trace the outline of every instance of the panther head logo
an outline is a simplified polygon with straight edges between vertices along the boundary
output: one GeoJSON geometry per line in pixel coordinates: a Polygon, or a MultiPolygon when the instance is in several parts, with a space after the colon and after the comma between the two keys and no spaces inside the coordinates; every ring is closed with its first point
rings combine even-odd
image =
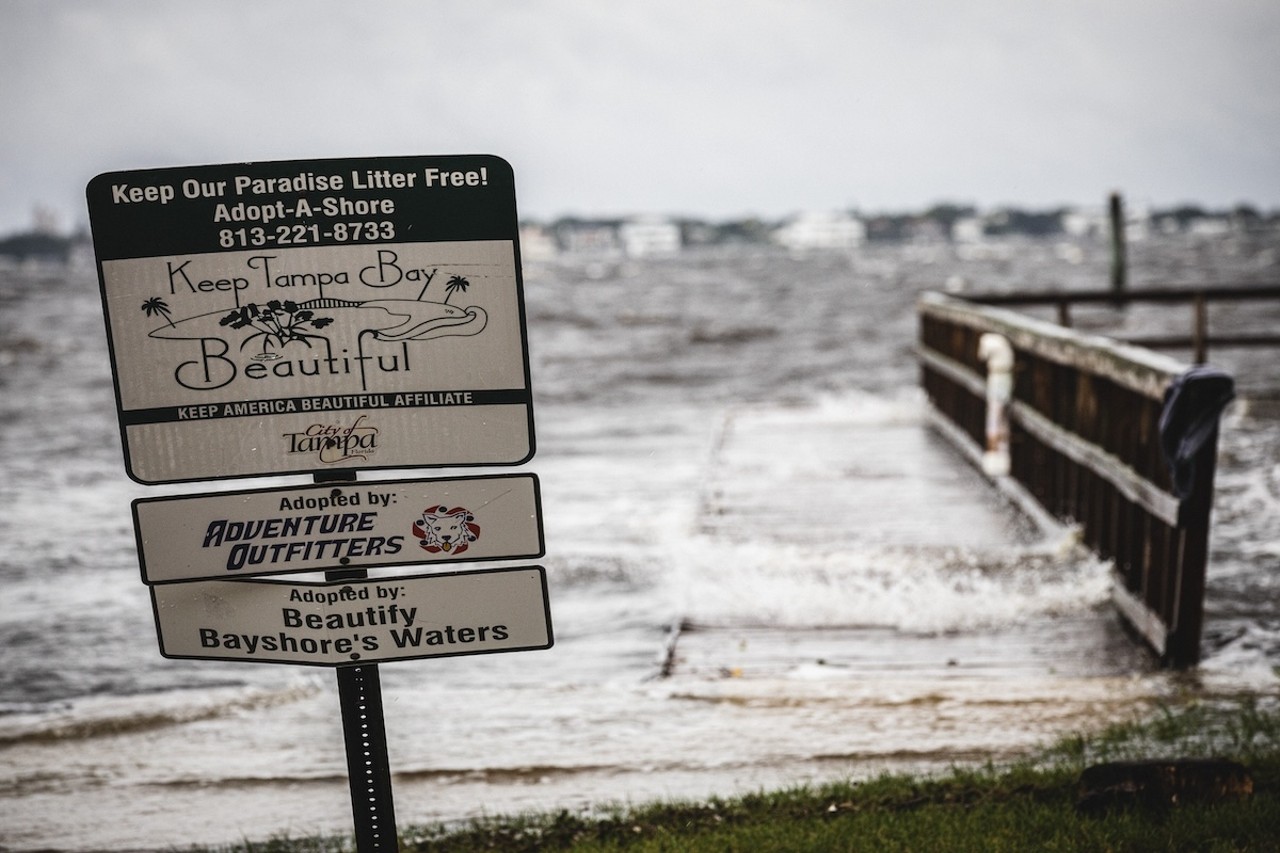
{"type": "Polygon", "coordinates": [[[423,510],[422,516],[413,526],[413,530],[422,548],[431,553],[443,552],[455,556],[468,550],[469,544],[476,541],[480,534],[480,528],[471,512],[463,507],[448,508],[444,505],[436,505],[423,510]]]}

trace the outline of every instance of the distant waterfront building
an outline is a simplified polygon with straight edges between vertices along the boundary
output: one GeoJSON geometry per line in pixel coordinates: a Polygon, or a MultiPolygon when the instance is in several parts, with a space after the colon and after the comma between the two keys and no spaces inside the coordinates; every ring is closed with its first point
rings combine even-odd
{"type": "Polygon", "coordinates": [[[519,231],[520,248],[522,258],[533,261],[550,260],[558,254],[559,250],[553,234],[546,227],[539,225],[521,225],[519,231]]]}
{"type": "Polygon", "coordinates": [[[57,236],[62,233],[59,223],[59,217],[53,209],[43,204],[37,204],[34,208],[32,214],[32,233],[49,236],[57,236]]]}
{"type": "Polygon", "coordinates": [[[953,242],[966,243],[978,243],[983,241],[985,237],[985,222],[983,218],[977,215],[958,218],[952,223],[950,235],[953,242]]]}
{"type": "Polygon", "coordinates": [[[675,223],[662,217],[637,217],[623,222],[619,228],[619,237],[625,254],[630,257],[645,257],[671,255],[678,253],[682,247],[680,227],[675,223]]]}
{"type": "Polygon", "coordinates": [[[578,255],[609,256],[618,256],[621,252],[617,223],[603,220],[565,219],[557,222],[553,227],[555,238],[560,249],[567,253],[578,255]]]}
{"type": "MultiPolygon", "coordinates": [[[[1108,209],[1101,207],[1089,207],[1068,210],[1063,213],[1061,221],[1062,229],[1069,237],[1110,240],[1111,229],[1108,209]]],[[[1141,240],[1148,236],[1151,217],[1150,207],[1142,203],[1125,203],[1125,237],[1130,240],[1141,240]]]]}
{"type": "Polygon", "coordinates": [[[1150,236],[1152,219],[1151,205],[1144,202],[1126,201],[1125,206],[1125,238],[1133,241],[1146,239],[1150,236]]]}
{"type": "Polygon", "coordinates": [[[866,239],[866,228],[863,222],[847,212],[806,212],[790,219],[774,232],[774,241],[792,250],[825,249],[849,249],[861,245],[866,239]]]}
{"type": "Polygon", "coordinates": [[[1186,226],[1186,232],[1194,236],[1207,237],[1220,236],[1231,233],[1233,229],[1230,219],[1223,217],[1204,216],[1191,219],[1186,226]]]}
{"type": "Polygon", "coordinates": [[[1108,221],[1106,211],[1100,208],[1072,209],[1064,213],[1062,220],[1063,231],[1070,237],[1085,238],[1102,237],[1108,233],[1108,221]]]}

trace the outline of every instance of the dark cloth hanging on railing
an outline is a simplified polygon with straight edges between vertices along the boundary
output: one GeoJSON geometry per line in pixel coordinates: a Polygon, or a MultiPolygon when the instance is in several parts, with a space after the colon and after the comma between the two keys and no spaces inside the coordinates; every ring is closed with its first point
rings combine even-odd
{"type": "Polygon", "coordinates": [[[1174,379],[1164,394],[1163,406],[1158,423],[1161,450],[1170,472],[1174,495],[1182,501],[1191,494],[1195,479],[1195,457],[1206,441],[1214,434],[1222,411],[1234,397],[1234,381],[1230,375],[1216,368],[1201,365],[1193,367],[1174,379]]]}

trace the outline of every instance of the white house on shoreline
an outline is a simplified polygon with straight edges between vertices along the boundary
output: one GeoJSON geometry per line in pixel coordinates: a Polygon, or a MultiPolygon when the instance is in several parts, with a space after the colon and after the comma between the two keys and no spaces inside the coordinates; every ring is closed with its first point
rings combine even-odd
{"type": "Polygon", "coordinates": [[[619,227],[619,237],[624,253],[629,257],[642,257],[665,256],[677,254],[682,249],[682,240],[679,226],[674,222],[666,218],[654,216],[641,216],[624,221],[619,227]]]}
{"type": "Polygon", "coordinates": [[[857,247],[865,241],[867,232],[864,222],[849,213],[840,211],[813,211],[799,214],[789,219],[773,233],[774,241],[787,248],[799,251],[819,249],[848,249],[857,247]]]}

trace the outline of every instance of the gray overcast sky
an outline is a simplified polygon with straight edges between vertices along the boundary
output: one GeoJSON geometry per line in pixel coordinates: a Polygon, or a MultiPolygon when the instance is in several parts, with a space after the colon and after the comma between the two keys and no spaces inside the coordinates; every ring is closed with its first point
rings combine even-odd
{"type": "Polygon", "coordinates": [[[83,186],[99,171],[253,160],[380,155],[492,153],[514,164],[522,217],[666,212],[720,219],[750,214],[773,218],[804,209],[908,210],[940,201],[1045,208],[1064,203],[1100,204],[1114,188],[1136,203],[1280,206],[1280,3],[1275,0],[593,0],[426,0],[370,2],[316,0],[0,0],[0,234],[27,227],[37,203],[53,208],[65,227],[84,222],[83,186]]]}

